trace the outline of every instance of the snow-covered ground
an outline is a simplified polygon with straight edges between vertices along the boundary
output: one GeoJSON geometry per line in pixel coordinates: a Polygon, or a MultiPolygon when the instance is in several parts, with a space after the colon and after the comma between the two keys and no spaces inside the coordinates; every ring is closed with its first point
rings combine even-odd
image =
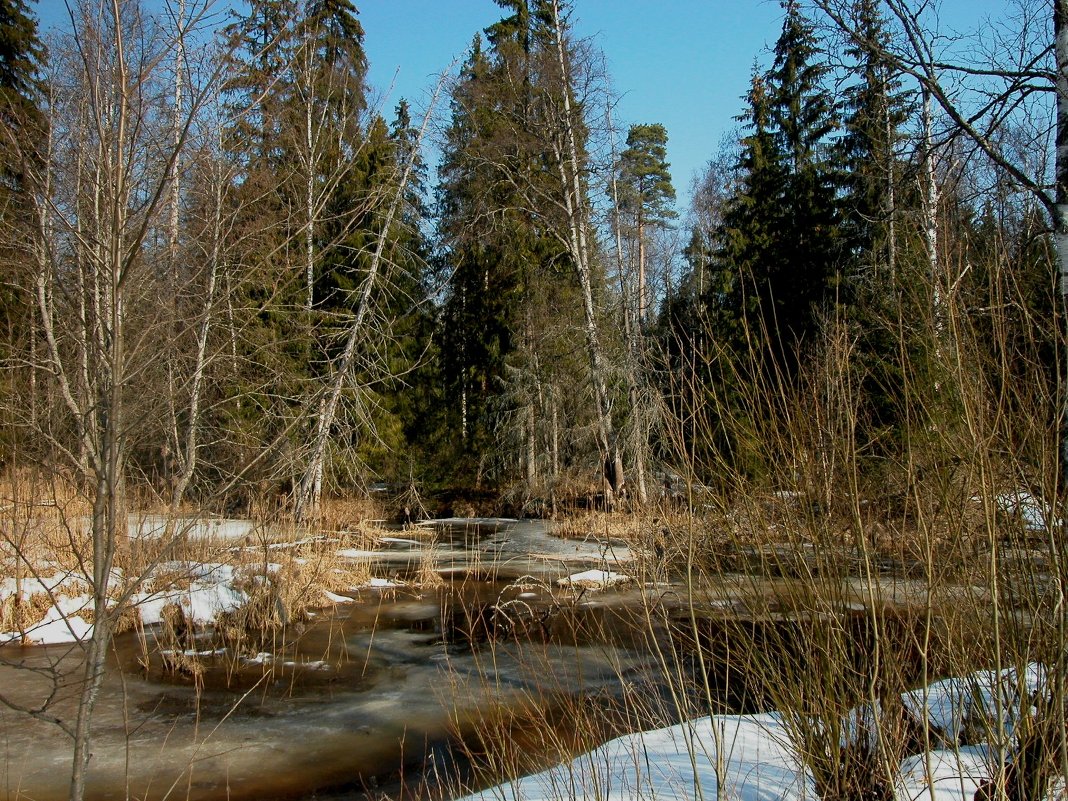
{"type": "MultiPolygon", "coordinates": [[[[481,801],[560,801],[587,797],[607,801],[688,801],[699,798],[738,801],[813,801],[817,798],[812,776],[797,756],[781,714],[774,713],[704,717],[671,727],[619,737],[573,760],[533,775],[507,782],[467,797],[481,801]]],[[[945,747],[903,758],[896,772],[894,794],[901,801],[971,801],[979,785],[991,777],[995,758],[989,745],[957,745],[967,719],[981,715],[992,721],[1001,713],[1005,733],[1010,736],[1023,702],[1042,689],[1045,677],[1042,668],[1032,665],[1022,676],[1010,669],[998,674],[985,670],[963,678],[946,679],[902,696],[906,707],[921,720],[925,709],[929,726],[950,741],[945,747]]]]}

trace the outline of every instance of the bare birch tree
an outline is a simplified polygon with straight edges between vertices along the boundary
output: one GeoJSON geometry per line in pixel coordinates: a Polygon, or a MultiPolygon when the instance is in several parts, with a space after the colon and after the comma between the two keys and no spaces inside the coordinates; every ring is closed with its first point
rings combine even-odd
{"type": "Polygon", "coordinates": [[[326,451],[346,383],[351,379],[359,345],[367,335],[367,325],[372,316],[372,296],[379,287],[388,268],[386,254],[391,231],[404,201],[409,182],[420,156],[419,151],[428,127],[434,107],[444,85],[447,72],[442,74],[425,114],[415,143],[408,155],[395,186],[375,243],[368,268],[357,291],[355,311],[347,325],[342,352],[331,367],[318,397],[315,430],[304,469],[296,490],[294,513],[297,523],[303,523],[315,509],[318,502],[326,451]]]}
{"type": "Polygon", "coordinates": [[[582,297],[584,336],[595,404],[598,446],[603,460],[606,495],[610,506],[623,485],[623,467],[612,417],[607,366],[602,345],[596,308],[594,284],[594,248],[590,206],[584,181],[587,171],[582,163],[578,130],[583,124],[572,99],[573,77],[568,49],[565,20],[558,0],[553,0],[551,8],[555,35],[553,43],[560,80],[560,105],[550,133],[552,150],[561,190],[563,218],[566,229],[564,241],[573,263],[582,297]]]}
{"type": "MultiPolygon", "coordinates": [[[[951,42],[939,36],[932,21],[938,8],[932,0],[916,4],[902,0],[882,0],[880,8],[892,24],[892,35],[885,41],[872,41],[854,23],[847,0],[812,0],[833,26],[845,34],[854,44],[916,82],[932,104],[936,105],[957,135],[964,138],[1022,190],[1032,195],[1046,212],[1057,253],[1062,303],[1068,303],[1068,2],[1061,0],[1043,3],[1025,1],[1018,3],[1010,22],[999,23],[989,39],[969,40],[954,53],[951,42]],[[1056,148],[1053,177],[1035,170],[1027,149],[1006,145],[1006,138],[999,134],[1025,116],[1033,122],[1034,149],[1056,148]]],[[[1068,436],[1062,437],[1061,482],[1068,473],[1068,436]]]]}
{"type": "Polygon", "coordinates": [[[77,554],[91,588],[93,628],[87,640],[77,717],[70,729],[74,747],[69,798],[83,798],[91,751],[92,721],[115,625],[133,596],[138,580],[122,585],[115,570],[128,536],[127,476],[147,430],[157,430],[161,412],[183,395],[182,431],[170,415],[179,468],[168,494],[172,510],[179,506],[196,468],[202,399],[220,274],[221,210],[219,183],[212,189],[216,202],[208,214],[212,235],[201,263],[181,269],[183,297],[194,302],[158,305],[159,299],[174,290],[175,263],[153,259],[155,232],[164,230],[165,252],[176,258],[180,252],[175,219],[183,155],[206,106],[214,99],[218,86],[218,60],[194,83],[184,82],[186,34],[203,20],[207,5],[179,6],[176,34],[167,38],[147,20],[138,2],[111,0],[98,6],[86,3],[71,9],[71,31],[54,69],[48,152],[31,179],[37,218],[36,257],[30,277],[43,344],[43,367],[58,403],[37,419],[34,434],[45,442],[45,460],[81,487],[92,506],[88,527],[90,552],[77,554]],[[181,369],[163,355],[189,333],[192,348],[181,369]],[[174,65],[176,76],[168,87],[166,64],[174,65]],[[171,113],[164,112],[170,93],[171,113]]]}

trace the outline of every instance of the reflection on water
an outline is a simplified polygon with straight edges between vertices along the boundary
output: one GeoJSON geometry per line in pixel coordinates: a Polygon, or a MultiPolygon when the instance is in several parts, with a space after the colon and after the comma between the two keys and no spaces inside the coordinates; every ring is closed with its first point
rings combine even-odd
{"type": "MultiPolygon", "coordinates": [[[[433,555],[448,582],[434,591],[364,591],[355,603],[322,613],[283,654],[238,660],[225,653],[199,652],[195,671],[176,672],[158,654],[146,662],[133,634],[119,636],[96,714],[88,798],[349,798],[400,793],[401,785],[427,787],[463,767],[455,746],[494,714],[531,709],[531,698],[544,711],[578,693],[611,697],[653,670],[648,652],[619,632],[626,605],[576,602],[551,591],[556,578],[608,559],[609,546],[556,539],[538,522],[490,520],[442,522],[433,555]]],[[[67,794],[71,741],[55,725],[4,709],[0,711],[1,797],[59,798],[67,794]]],[[[18,652],[24,670],[0,667],[0,687],[6,696],[31,706],[54,694],[48,714],[73,720],[80,652],[75,648],[48,647],[18,652]]],[[[375,560],[403,574],[422,556],[420,542],[399,536],[375,560]]]]}

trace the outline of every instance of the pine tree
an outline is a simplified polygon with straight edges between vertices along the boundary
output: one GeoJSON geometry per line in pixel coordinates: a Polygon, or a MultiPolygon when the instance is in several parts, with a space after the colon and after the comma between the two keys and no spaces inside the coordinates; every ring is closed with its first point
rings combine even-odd
{"type": "Polygon", "coordinates": [[[666,157],[667,133],[662,124],[631,125],[626,142],[626,148],[620,155],[616,168],[619,206],[621,214],[627,221],[628,232],[637,252],[636,317],[640,325],[646,322],[649,303],[647,284],[647,240],[651,230],[667,226],[678,215],[671,206],[676,198],[666,157]]]}

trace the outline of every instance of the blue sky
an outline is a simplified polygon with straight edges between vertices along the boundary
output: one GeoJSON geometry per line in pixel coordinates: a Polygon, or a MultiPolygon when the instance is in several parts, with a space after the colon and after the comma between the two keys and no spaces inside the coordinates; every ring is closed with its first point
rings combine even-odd
{"type": "MultiPolygon", "coordinates": [[[[778,2],[689,0],[642,2],[635,0],[577,0],[572,26],[579,36],[593,37],[605,54],[614,90],[621,98],[614,112],[616,126],[624,131],[630,123],[661,123],[667,128],[673,177],[680,199],[687,193],[691,175],[708,161],[739,110],[754,58],[777,39],[782,14],[778,2]]],[[[363,0],[360,7],[374,84],[382,88],[394,83],[390,97],[406,96],[421,107],[437,72],[466,51],[475,32],[487,27],[502,15],[494,0],[363,0]]]]}
{"type": "MultiPolygon", "coordinates": [[[[740,112],[755,58],[764,65],[781,29],[782,11],[778,0],[574,0],[573,30],[581,37],[593,37],[606,56],[614,90],[621,98],[614,114],[616,126],[625,131],[629,123],[663,123],[667,129],[669,160],[680,203],[685,203],[692,178],[718,150],[721,140],[737,126],[733,118],[740,112]]],[[[501,9],[491,0],[357,0],[366,33],[366,47],[372,66],[371,81],[382,90],[393,84],[387,109],[402,95],[421,108],[438,72],[466,50],[474,34],[501,17],[501,9]]],[[[1006,0],[943,0],[941,20],[947,28],[971,32],[1006,11],[1006,0]]]]}
{"type": "MultiPolygon", "coordinates": [[[[739,113],[754,59],[767,63],[767,50],[778,36],[782,13],[778,0],[575,0],[573,27],[578,36],[593,37],[606,56],[613,87],[620,100],[615,112],[615,124],[623,131],[631,123],[663,123],[668,130],[673,179],[681,201],[685,201],[692,178],[717,150],[723,137],[736,126],[732,118],[739,113]]],[[[371,65],[370,81],[383,96],[384,114],[389,117],[398,98],[406,97],[416,109],[424,107],[438,74],[456,58],[462,58],[475,33],[493,23],[503,12],[492,0],[355,0],[366,32],[365,44],[371,65]]],[[[1005,13],[1006,0],[943,0],[942,24],[963,31],[974,30],[988,19],[1005,13]]],[[[65,18],[63,0],[39,0],[38,13],[44,26],[65,18]]],[[[159,5],[163,0],[148,0],[149,5],[159,5]]]]}

